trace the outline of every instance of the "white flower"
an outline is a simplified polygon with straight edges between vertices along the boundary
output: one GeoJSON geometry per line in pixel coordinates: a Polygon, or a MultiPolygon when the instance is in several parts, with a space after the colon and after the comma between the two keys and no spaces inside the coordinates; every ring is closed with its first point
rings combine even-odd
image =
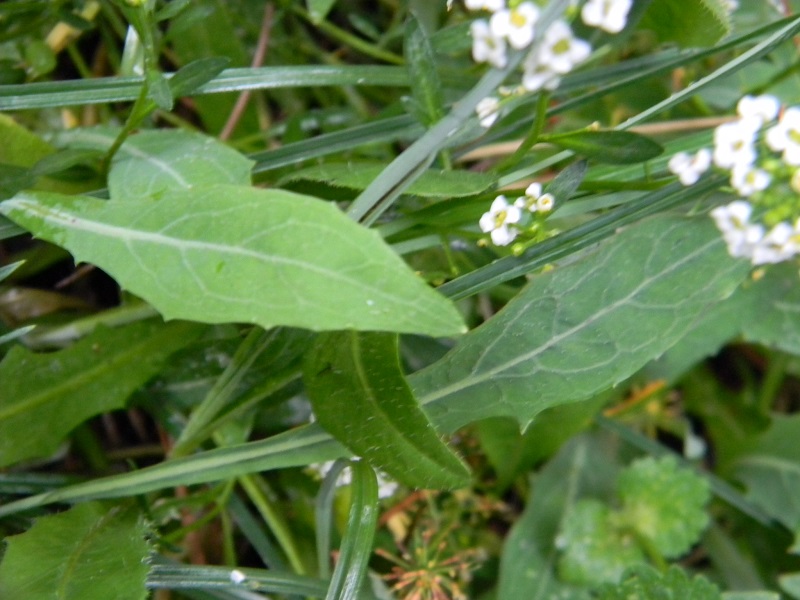
{"type": "Polygon", "coordinates": [[[588,58],[591,52],[591,46],[586,42],[574,37],[571,29],[567,23],[561,20],[557,20],[550,25],[545,33],[542,44],[537,54],[537,62],[546,66],[555,73],[562,75],[572,70],[574,66],[588,58]]]}
{"type": "Polygon", "coordinates": [[[714,150],[713,155],[714,163],[721,168],[730,169],[738,165],[751,165],[756,157],[756,151],[754,145],[757,133],[761,125],[760,120],[755,118],[747,118],[718,126],[714,132],[714,150]]]}
{"type": "Polygon", "coordinates": [[[767,171],[750,165],[737,165],[732,169],[730,183],[742,197],[748,197],[759,191],[766,189],[769,185],[771,181],[771,176],[767,171]]]}
{"type": "Polygon", "coordinates": [[[600,28],[610,33],[619,33],[626,26],[628,14],[632,5],[632,0],[588,0],[581,10],[581,15],[583,22],[587,25],[600,28]]]}
{"type": "Polygon", "coordinates": [[[493,97],[487,97],[478,102],[475,109],[482,127],[488,128],[496,121],[499,116],[499,112],[500,104],[498,99],[493,97]]]}
{"type": "Polygon", "coordinates": [[[746,95],[740,99],[737,105],[737,111],[741,118],[756,118],[760,120],[762,125],[772,121],[776,118],[780,109],[780,102],[775,96],[769,95],[752,96],[746,95]]]}
{"type": "Polygon", "coordinates": [[[510,244],[517,236],[517,230],[508,226],[520,222],[521,214],[519,207],[509,205],[505,196],[500,195],[493,202],[489,211],[483,214],[479,221],[480,229],[485,233],[490,233],[492,241],[495,245],[502,246],[510,244]]]}
{"type": "Polygon", "coordinates": [[[542,184],[535,182],[529,185],[526,189],[524,197],[519,198],[515,201],[514,205],[521,210],[526,210],[532,213],[539,212],[549,212],[553,208],[555,201],[554,195],[547,193],[542,195],[542,184]]]}
{"type": "Polygon", "coordinates": [[[507,39],[509,44],[516,49],[526,48],[533,40],[535,31],[534,26],[539,17],[539,10],[532,2],[523,2],[514,8],[500,10],[494,13],[490,19],[490,29],[495,37],[507,39]]]}
{"type": "Polygon", "coordinates": [[[800,108],[796,107],[791,107],[785,111],[778,124],[768,130],[766,138],[767,144],[773,151],[783,151],[783,161],[792,166],[796,166],[800,165],[800,108]]]}
{"type": "Polygon", "coordinates": [[[484,20],[476,20],[471,25],[471,33],[473,40],[473,45],[472,52],[474,60],[479,63],[486,62],[497,68],[501,68],[505,67],[507,61],[506,52],[506,42],[502,37],[498,37],[493,34],[488,23],[484,20]]]}
{"type": "MultiPolygon", "coordinates": [[[[378,487],[378,497],[382,499],[394,495],[399,484],[389,479],[388,475],[377,469],[375,471],[378,487]]],[[[324,478],[334,465],[335,461],[329,461],[322,463],[315,463],[308,465],[308,469],[320,478],[324,478]]],[[[341,471],[336,481],[336,488],[352,484],[352,474],[350,468],[348,467],[341,471]]],[[[352,460],[361,460],[355,458],[352,460]]]]}
{"type": "Polygon", "coordinates": [[[556,88],[560,82],[560,78],[548,65],[539,63],[538,54],[532,52],[526,59],[523,69],[522,82],[523,87],[528,91],[533,92],[543,89],[552,90],[556,88]]]}
{"type": "Polygon", "coordinates": [[[795,232],[792,226],[785,222],[779,222],[754,246],[751,258],[751,262],[755,265],[779,263],[790,258],[797,252],[797,244],[792,242],[795,232]]]}
{"type": "Polygon", "coordinates": [[[762,225],[750,224],[749,220],[752,212],[752,207],[749,202],[742,200],[737,200],[726,206],[720,206],[711,211],[711,215],[722,234],[731,256],[751,259],[755,248],[764,237],[764,229],[762,225]]]}
{"type": "Polygon", "coordinates": [[[495,12],[505,8],[505,0],[465,0],[465,5],[468,10],[485,10],[491,12],[495,12]]]}
{"type": "Polygon", "coordinates": [[[681,183],[685,186],[692,185],[697,182],[702,174],[710,167],[711,161],[711,152],[707,149],[703,148],[694,155],[684,152],[680,152],[674,155],[668,163],[668,169],[673,173],[678,176],[681,183]]]}

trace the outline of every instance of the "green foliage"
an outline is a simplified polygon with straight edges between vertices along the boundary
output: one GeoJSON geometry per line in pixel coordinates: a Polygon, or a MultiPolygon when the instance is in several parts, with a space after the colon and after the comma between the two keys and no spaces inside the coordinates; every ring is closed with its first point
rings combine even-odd
{"type": "Polygon", "coordinates": [[[469,471],[441,440],[414,397],[400,369],[396,336],[389,334],[343,332],[321,335],[308,356],[304,379],[316,418],[323,427],[351,450],[405,485],[418,488],[462,488],[469,482],[469,471]]]}
{"type": "Polygon", "coordinates": [[[150,548],[146,538],[147,530],[138,512],[122,505],[110,506],[99,503],[85,503],[60,514],[39,518],[27,532],[8,538],[4,558],[0,566],[0,595],[4,598],[23,598],[33,600],[88,598],[100,600],[143,600],[146,596],[144,584],[148,569],[147,560],[150,548]],[[35,562],[30,560],[31,555],[37,557],[35,562]]]}
{"type": "Polygon", "coordinates": [[[619,585],[615,586],[607,584],[601,589],[598,596],[599,600],[628,600],[632,598],[643,600],[717,600],[722,598],[718,588],[702,576],[691,578],[679,567],[673,566],[665,573],[660,573],[651,567],[645,566],[641,566],[630,569],[624,576],[619,585]]]}
{"type": "Polygon", "coordinates": [[[0,211],[44,238],[68,248],[78,260],[91,261],[115,276],[122,286],[152,303],[166,318],[179,318],[211,323],[246,321],[264,326],[287,325],[316,329],[386,329],[435,335],[452,335],[462,332],[461,318],[449,302],[426,287],[374,233],[359,228],[328,203],[288,192],[218,184],[197,190],[172,191],[168,197],[117,199],[106,202],[87,197],[27,193],[1,204],[0,211]],[[324,311],[307,311],[310,302],[326,307],[324,311]],[[282,282],[265,289],[264,278],[282,282]],[[182,298],[192,295],[197,301],[187,305],[182,298]],[[298,247],[296,239],[310,240],[298,247]]]}
{"type": "Polygon", "coordinates": [[[672,154],[706,148],[743,94],[770,92],[789,105],[796,91],[795,48],[800,19],[757,0],[742,0],[734,13],[723,0],[637,0],[625,22],[590,23],[595,2],[536,0],[539,13],[529,49],[518,39],[475,41],[487,13],[461,3],[308,0],[304,2],[27,0],[0,3],[0,111],[0,191],[0,467],[0,598],[145,598],[148,589],[193,598],[249,596],[375,599],[501,598],[762,600],[799,593],[797,412],[800,290],[795,263],[758,268],[731,256],[708,212],[734,198],[728,176],[706,174],[692,187],[675,180],[672,154]],[[581,65],[558,63],[587,46],[548,37],[565,24],[592,48],[581,65]],[[552,194],[537,205],[510,206],[526,192],[552,194]],[[380,500],[384,472],[401,486],[380,500]],[[559,65],[536,90],[534,77],[559,65]],[[500,50],[487,65],[474,59],[500,50]]]}
{"type": "Polygon", "coordinates": [[[53,452],[74,427],[91,416],[123,407],[132,393],[161,370],[171,354],[187,344],[202,331],[203,327],[190,323],[165,324],[151,320],[116,329],[101,328],[69,348],[52,354],[35,354],[18,346],[11,349],[0,364],[0,465],[6,466],[29,458],[42,457],[53,452]]]}
{"type": "Polygon", "coordinates": [[[667,558],[676,558],[688,551],[708,524],[708,517],[705,511],[705,506],[709,499],[708,483],[688,470],[679,468],[676,461],[670,458],[659,459],[647,458],[638,461],[620,475],[618,489],[626,522],[640,535],[647,539],[661,555],[667,558]]]}

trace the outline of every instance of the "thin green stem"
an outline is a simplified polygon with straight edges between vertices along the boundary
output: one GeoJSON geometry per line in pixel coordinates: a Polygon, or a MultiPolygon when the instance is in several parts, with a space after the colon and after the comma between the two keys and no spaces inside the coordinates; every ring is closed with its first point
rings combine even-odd
{"type": "Polygon", "coordinates": [[[278,543],[283,550],[292,569],[297,573],[303,575],[308,574],[308,570],[301,557],[300,552],[290,528],[271,498],[273,494],[266,481],[258,475],[244,475],[237,477],[238,481],[274,535],[278,543]]]}
{"type": "Polygon", "coordinates": [[[545,124],[548,104],[550,98],[550,94],[545,92],[541,92],[538,97],[534,119],[528,133],[514,152],[496,165],[495,170],[501,172],[517,164],[525,155],[538,141],[545,124]]]}
{"type": "Polygon", "coordinates": [[[790,359],[788,354],[776,352],[772,356],[767,365],[767,369],[760,388],[758,396],[758,407],[760,412],[766,415],[770,413],[776,397],[786,375],[786,372],[790,359]]]}

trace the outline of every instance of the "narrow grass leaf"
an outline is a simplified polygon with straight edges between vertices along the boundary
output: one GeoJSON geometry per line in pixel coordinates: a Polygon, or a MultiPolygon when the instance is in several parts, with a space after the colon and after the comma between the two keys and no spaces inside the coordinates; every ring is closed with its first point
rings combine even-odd
{"type": "Polygon", "coordinates": [[[376,475],[367,463],[362,461],[351,462],[352,478],[352,500],[347,525],[340,548],[338,559],[325,600],[357,600],[359,591],[367,571],[369,559],[372,553],[372,545],[378,517],[378,492],[376,475]]]}
{"type": "Polygon", "coordinates": [[[642,135],[624,131],[578,131],[571,133],[547,136],[541,136],[542,141],[549,142],[599,162],[615,164],[632,164],[644,162],[660,155],[663,151],[662,146],[650,139],[642,135]]]}
{"type": "Polygon", "coordinates": [[[460,314],[449,301],[427,286],[376,234],[355,224],[331,204],[289,192],[228,185],[213,185],[198,189],[174,191],[159,200],[134,198],[107,202],[91,198],[41,193],[20,194],[0,205],[0,211],[39,236],[68,249],[78,261],[92,262],[110,274],[124,287],[148,301],[165,316],[208,323],[249,322],[268,328],[280,324],[316,330],[335,329],[385,330],[439,336],[457,335],[465,330],[460,314]]]}
{"type": "MultiPolygon", "coordinates": [[[[486,173],[463,171],[427,170],[405,190],[406,194],[430,198],[443,198],[464,197],[481,193],[490,188],[496,182],[496,177],[486,173]]],[[[333,186],[363,191],[382,171],[387,164],[371,162],[349,162],[347,163],[333,163],[311,166],[288,174],[282,181],[286,182],[303,180],[320,182],[333,186]]]]}
{"type": "Polygon", "coordinates": [[[74,600],[90,598],[94,600],[144,600],[147,595],[145,581],[149,567],[145,560],[150,552],[143,521],[135,511],[121,506],[109,507],[100,503],[86,503],[63,513],[39,518],[27,532],[7,538],[7,548],[0,567],[0,597],[9,599],[42,600],[74,600]]]}
{"type": "Polygon", "coordinates": [[[523,291],[487,323],[466,335],[443,359],[410,377],[412,387],[436,424],[448,432],[471,421],[490,416],[513,416],[525,425],[545,408],[584,399],[625,379],[649,361],[662,354],[689,331],[695,319],[712,304],[729,296],[744,278],[750,266],[727,256],[722,239],[708,217],[690,218],[663,216],[633,226],[607,241],[598,250],[573,263],[533,278],[523,291]]]}
{"type": "Polygon", "coordinates": [[[394,479],[414,488],[460,488],[469,483],[469,471],[440,438],[410,390],[400,367],[396,335],[350,332],[331,333],[321,336],[310,353],[304,378],[317,421],[336,438],[356,454],[387,473],[394,479]]]}
{"type": "Polygon", "coordinates": [[[75,426],[94,415],[123,407],[130,394],[158,372],[172,353],[189,343],[203,328],[195,324],[185,323],[164,324],[153,320],[115,329],[100,329],[69,348],[55,353],[35,354],[19,346],[13,347],[0,364],[0,466],[6,466],[27,458],[44,456],[53,452],[75,426]]]}
{"type": "Polygon", "coordinates": [[[152,566],[147,576],[147,589],[198,590],[218,590],[222,589],[245,590],[249,593],[256,592],[296,595],[304,597],[320,597],[326,593],[326,586],[324,581],[287,572],[278,572],[273,570],[242,568],[231,569],[231,567],[187,565],[156,564],[152,566]],[[239,581],[240,575],[245,577],[239,583],[235,583],[231,577],[239,581]]]}

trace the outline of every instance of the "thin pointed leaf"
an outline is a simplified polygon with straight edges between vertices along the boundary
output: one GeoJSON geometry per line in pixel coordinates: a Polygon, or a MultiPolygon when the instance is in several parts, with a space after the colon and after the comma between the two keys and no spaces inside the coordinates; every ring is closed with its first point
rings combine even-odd
{"type": "Polygon", "coordinates": [[[352,475],[352,501],[346,529],[341,544],[339,556],[325,600],[356,600],[359,594],[359,590],[366,574],[376,528],[378,513],[378,488],[375,473],[369,465],[362,461],[351,462],[352,475]]]}
{"type": "Polygon", "coordinates": [[[312,350],[305,371],[306,388],[314,409],[314,414],[322,426],[357,455],[363,457],[398,481],[415,488],[461,488],[469,482],[469,471],[442,441],[412,394],[400,368],[396,335],[352,332],[338,332],[321,336],[312,350]]]}
{"type": "Polygon", "coordinates": [[[549,142],[599,162],[615,164],[632,164],[644,162],[662,154],[664,148],[659,144],[642,135],[624,131],[577,131],[569,133],[541,137],[542,141],[549,142]]]}
{"type": "Polygon", "coordinates": [[[428,286],[374,233],[351,222],[332,204],[288,192],[227,185],[171,192],[168,198],[109,201],[42,193],[26,193],[0,204],[0,211],[38,235],[71,251],[77,260],[94,263],[116,278],[121,285],[149,302],[166,317],[209,323],[248,322],[267,328],[280,324],[318,330],[339,329],[388,330],[437,336],[455,335],[465,331],[461,316],[452,304],[428,286]]]}

